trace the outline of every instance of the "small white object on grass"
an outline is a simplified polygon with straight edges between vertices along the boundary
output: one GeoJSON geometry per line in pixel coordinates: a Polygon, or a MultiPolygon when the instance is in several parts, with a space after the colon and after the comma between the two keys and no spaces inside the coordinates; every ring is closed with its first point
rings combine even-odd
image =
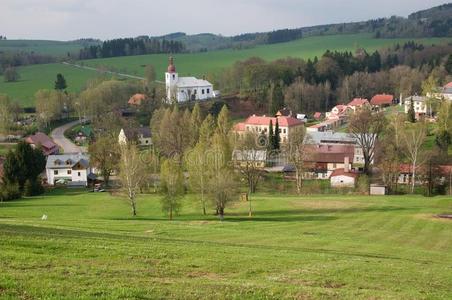
{"type": "Polygon", "coordinates": [[[47,220],[48,216],[45,214],[44,213],[41,219],[42,220],[47,220]]]}

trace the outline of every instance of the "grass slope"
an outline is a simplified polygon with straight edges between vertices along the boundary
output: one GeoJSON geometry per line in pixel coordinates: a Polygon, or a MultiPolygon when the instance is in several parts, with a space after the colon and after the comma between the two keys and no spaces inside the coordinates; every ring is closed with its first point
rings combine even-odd
{"type": "Polygon", "coordinates": [[[193,199],[186,199],[181,215],[171,222],[163,218],[157,196],[142,196],[138,202],[138,218],[129,217],[130,209],[124,201],[106,194],[94,194],[76,190],[66,191],[57,190],[45,196],[0,204],[0,298],[7,299],[25,298],[68,299],[100,298],[147,299],[183,298],[188,299],[239,299],[262,298],[397,299],[450,299],[452,295],[452,234],[452,222],[430,218],[434,214],[452,211],[452,199],[444,197],[428,198],[417,196],[366,197],[333,195],[302,197],[259,194],[252,199],[255,215],[251,220],[247,216],[248,203],[236,203],[227,210],[226,221],[220,222],[213,216],[202,217],[193,199]],[[46,222],[39,219],[42,213],[50,216],[46,222]]]}
{"type": "MultiPolygon", "coordinates": [[[[322,55],[327,49],[343,51],[347,50],[352,51],[359,47],[372,51],[398,43],[402,43],[413,39],[374,39],[370,34],[356,34],[352,35],[341,35],[310,37],[292,42],[268,45],[263,45],[248,49],[240,50],[231,49],[201,53],[180,54],[176,55],[176,66],[181,76],[200,76],[218,72],[231,65],[238,60],[243,60],[253,56],[257,56],[269,61],[290,56],[304,58],[311,58],[322,55]]],[[[31,105],[33,96],[37,89],[52,87],[53,83],[58,72],[63,73],[72,91],[79,91],[88,79],[98,76],[97,72],[77,69],[71,67],[55,64],[49,64],[19,68],[22,80],[16,83],[5,83],[0,75],[0,93],[7,93],[24,105],[31,105]]],[[[132,56],[90,60],[82,61],[85,65],[95,67],[105,66],[112,67],[122,72],[142,76],[144,72],[144,66],[148,64],[154,65],[158,76],[162,81],[168,62],[168,55],[164,54],[152,55],[132,56]]],[[[451,39],[431,38],[427,39],[414,39],[419,43],[430,44],[443,42],[451,39]]]]}
{"type": "Polygon", "coordinates": [[[0,40],[0,51],[16,51],[33,52],[41,54],[62,56],[66,56],[68,52],[73,53],[77,53],[80,49],[84,47],[81,43],[77,42],[54,41],[50,40],[0,40]]]}

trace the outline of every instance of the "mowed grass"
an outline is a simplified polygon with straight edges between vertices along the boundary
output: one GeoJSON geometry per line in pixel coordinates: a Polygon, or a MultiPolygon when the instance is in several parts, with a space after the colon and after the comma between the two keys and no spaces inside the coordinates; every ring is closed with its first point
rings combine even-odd
{"type": "Polygon", "coordinates": [[[63,73],[68,85],[68,91],[73,92],[79,92],[89,79],[102,75],[96,71],[88,70],[84,70],[61,64],[46,64],[44,65],[35,65],[18,68],[21,77],[19,81],[6,83],[1,75],[0,78],[0,94],[6,94],[19,103],[24,107],[35,107],[34,94],[41,89],[54,89],[54,83],[56,79],[56,75],[59,73],[63,73]]]}
{"type": "Polygon", "coordinates": [[[452,199],[445,197],[426,198],[419,196],[366,197],[337,195],[300,197],[295,196],[260,194],[253,197],[254,218],[247,218],[248,203],[242,202],[233,203],[226,210],[227,215],[223,223],[212,215],[202,217],[194,195],[186,198],[180,215],[170,222],[162,215],[158,196],[151,195],[141,196],[138,201],[138,217],[130,218],[130,209],[125,201],[106,193],[98,194],[77,190],[64,191],[56,190],[44,196],[0,204],[0,298],[7,299],[25,298],[70,299],[98,298],[103,299],[164,299],[173,298],[196,299],[257,299],[261,298],[284,299],[342,298],[355,299],[450,299],[452,295],[452,222],[433,218],[438,213],[452,212],[452,199]],[[43,221],[39,218],[45,213],[49,220],[43,221]]]}
{"type": "MultiPolygon", "coordinates": [[[[311,37],[290,42],[270,45],[263,45],[252,48],[240,50],[229,49],[202,53],[178,54],[174,56],[177,69],[181,76],[201,76],[220,72],[237,61],[246,59],[253,56],[257,56],[269,61],[287,57],[311,58],[322,55],[326,50],[353,51],[359,48],[364,48],[369,52],[399,43],[403,43],[413,39],[375,39],[369,34],[355,34],[351,35],[339,35],[311,37]]],[[[34,93],[39,89],[53,87],[53,83],[58,72],[62,73],[66,78],[71,91],[79,91],[89,79],[100,75],[96,72],[57,64],[47,64],[49,65],[30,66],[18,68],[23,80],[16,83],[5,83],[2,77],[0,77],[0,93],[6,93],[26,106],[31,106],[34,93]]],[[[102,67],[106,66],[122,72],[140,76],[144,75],[145,65],[151,64],[155,67],[158,79],[163,80],[164,74],[168,64],[168,54],[159,54],[155,55],[145,55],[87,60],[80,62],[90,67],[102,67]]],[[[427,39],[415,39],[415,41],[427,45],[441,43],[452,40],[448,38],[429,38],[427,39]]]]}

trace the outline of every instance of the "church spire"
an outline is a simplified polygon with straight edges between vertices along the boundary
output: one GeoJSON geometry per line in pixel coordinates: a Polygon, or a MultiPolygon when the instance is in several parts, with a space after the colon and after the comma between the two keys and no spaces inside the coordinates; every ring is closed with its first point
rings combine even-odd
{"type": "Polygon", "coordinates": [[[172,56],[170,56],[169,59],[168,73],[175,73],[176,71],[175,65],[174,64],[174,60],[172,56]]]}

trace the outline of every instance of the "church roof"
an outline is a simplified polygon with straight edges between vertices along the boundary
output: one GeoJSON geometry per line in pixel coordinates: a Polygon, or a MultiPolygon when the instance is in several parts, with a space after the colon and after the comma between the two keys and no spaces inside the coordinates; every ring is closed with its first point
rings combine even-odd
{"type": "Polygon", "coordinates": [[[167,68],[168,73],[175,73],[176,71],[176,69],[174,63],[173,57],[170,57],[169,59],[169,63],[168,70],[167,68]]]}
{"type": "Polygon", "coordinates": [[[177,80],[177,85],[179,88],[190,87],[203,87],[212,86],[212,84],[206,80],[200,79],[194,78],[196,77],[179,77],[178,82],[177,80]]]}

